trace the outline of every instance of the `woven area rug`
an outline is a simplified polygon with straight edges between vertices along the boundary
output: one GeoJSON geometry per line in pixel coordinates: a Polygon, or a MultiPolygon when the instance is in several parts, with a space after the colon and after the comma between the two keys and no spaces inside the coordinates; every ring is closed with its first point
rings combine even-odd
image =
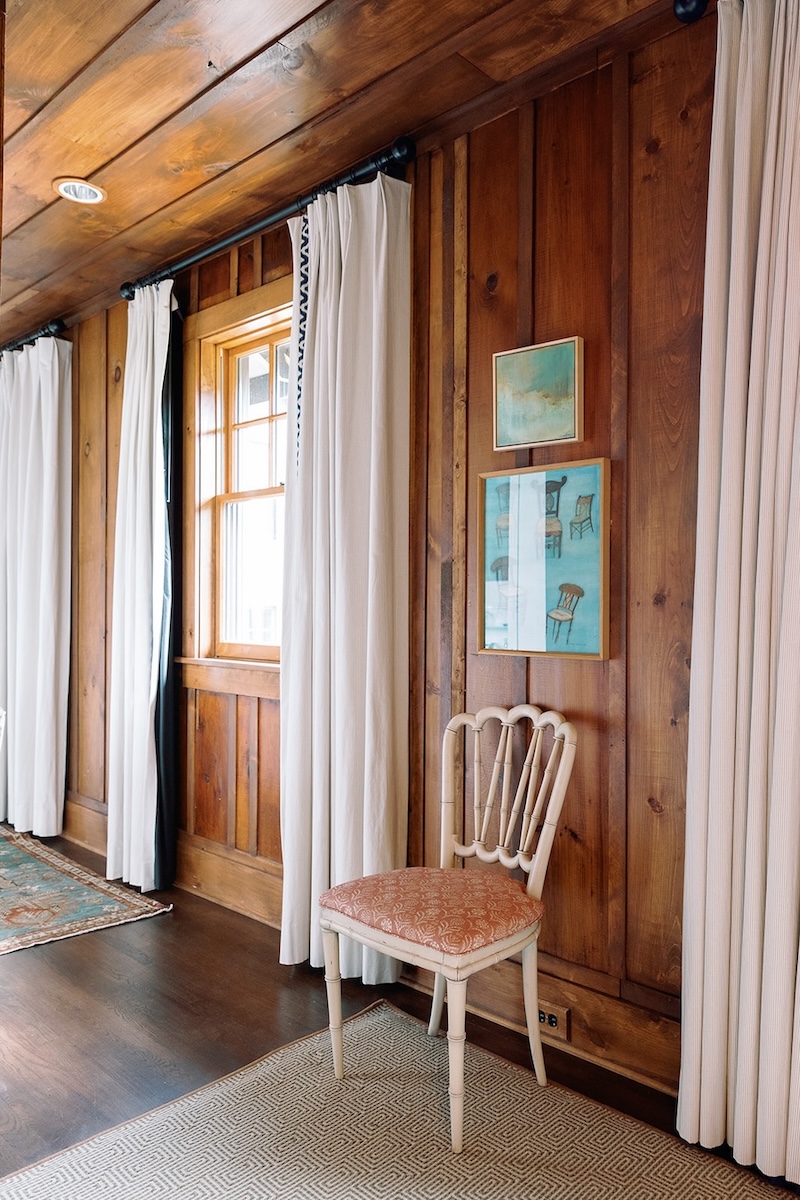
{"type": "Polygon", "coordinates": [[[335,1080],[327,1030],[292,1044],[227,1077],[0,1182],[0,1200],[151,1200],[505,1200],[673,1200],[677,1197],[695,1200],[776,1200],[787,1193],[737,1167],[552,1084],[540,1090],[532,1073],[467,1045],[465,1150],[457,1156],[449,1148],[446,1038],[429,1039],[424,1025],[381,1002],[345,1024],[345,1081],[335,1080]]]}
{"type": "Polygon", "coordinates": [[[0,827],[0,954],[167,912],[170,907],[124,886],[107,881],[70,860],[36,839],[0,827]]]}

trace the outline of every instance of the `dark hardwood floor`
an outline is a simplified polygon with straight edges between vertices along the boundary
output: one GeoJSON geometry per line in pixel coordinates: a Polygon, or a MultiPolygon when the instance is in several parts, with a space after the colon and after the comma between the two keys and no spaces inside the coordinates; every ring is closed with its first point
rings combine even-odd
{"type": "MultiPolygon", "coordinates": [[[[0,969],[0,1177],[205,1084],[290,1041],[326,1026],[327,1014],[322,971],[303,966],[289,967],[278,964],[278,934],[268,927],[180,890],[157,896],[175,906],[170,913],[2,956],[0,969]]],[[[548,1047],[544,1048],[550,1078],[669,1131],[674,1129],[674,1100],[548,1047]]],[[[382,996],[415,1015],[427,1017],[428,997],[402,985],[376,988],[346,980],[342,999],[348,1016],[382,996]]],[[[530,1068],[527,1041],[520,1035],[474,1017],[468,1023],[468,1039],[530,1068]]],[[[102,858],[59,839],[49,840],[58,850],[102,873],[102,858]]]]}

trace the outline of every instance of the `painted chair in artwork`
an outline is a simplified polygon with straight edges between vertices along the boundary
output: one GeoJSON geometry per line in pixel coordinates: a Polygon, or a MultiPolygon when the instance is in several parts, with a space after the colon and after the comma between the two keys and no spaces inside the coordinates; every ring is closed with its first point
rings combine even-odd
{"type": "Polygon", "coordinates": [[[584,589],[573,583],[563,583],[559,589],[559,599],[555,608],[547,612],[548,622],[553,621],[554,642],[558,642],[561,630],[565,625],[567,629],[566,639],[568,643],[578,601],[584,596],[584,589]]]}
{"type": "Polygon", "coordinates": [[[499,509],[495,523],[497,544],[501,545],[508,540],[510,517],[510,483],[498,483],[495,490],[499,509]]]}
{"type": "Polygon", "coordinates": [[[575,515],[570,521],[570,539],[576,532],[582,540],[584,532],[587,528],[593,532],[592,509],[594,494],[577,496],[575,515]]]}
{"type": "Polygon", "coordinates": [[[560,480],[547,480],[544,493],[545,505],[545,513],[539,524],[539,543],[543,543],[545,555],[550,551],[553,557],[561,557],[563,528],[559,514],[560,506],[561,490],[567,481],[567,476],[563,475],[560,480]]]}
{"type": "Polygon", "coordinates": [[[337,1078],[344,1078],[339,939],[341,934],[400,960],[435,972],[435,984],[428,1032],[433,1037],[439,1033],[446,990],[451,1142],[454,1151],[461,1151],[463,1138],[465,1021],[467,981],[475,972],[514,955],[521,954],[523,994],[530,1049],[538,1083],[547,1084],[539,1025],[537,943],[544,911],[542,889],[576,752],[576,730],[561,714],[525,704],[509,709],[494,706],[452,717],[444,733],[441,808],[441,851],[439,868],[405,868],[332,886],[319,900],[334,1068],[337,1078]],[[472,804],[463,800],[460,765],[463,748],[465,775],[471,775],[472,804]]]}

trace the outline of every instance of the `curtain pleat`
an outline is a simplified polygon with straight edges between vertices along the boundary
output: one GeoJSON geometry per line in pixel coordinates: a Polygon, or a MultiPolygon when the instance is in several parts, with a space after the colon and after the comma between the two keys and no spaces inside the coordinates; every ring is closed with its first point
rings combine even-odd
{"type": "Polygon", "coordinates": [[[710,173],[701,389],[697,546],[690,710],[683,946],[682,1055],[677,1127],[685,1139],[712,1147],[728,1142],[738,1162],[757,1165],[764,1173],[800,1182],[800,995],[798,967],[800,944],[800,641],[795,602],[800,556],[800,430],[796,419],[800,386],[800,206],[798,202],[800,66],[797,56],[799,0],[718,0],[718,57],[710,173]]]}
{"type": "Polygon", "coordinates": [[[129,305],[115,539],[112,605],[108,757],[108,819],[107,874],[148,891],[154,889],[158,776],[155,731],[155,713],[160,670],[160,652],[164,622],[164,593],[168,559],[162,400],[170,329],[172,282],[167,281],[138,291],[129,305]]]}
{"type": "Polygon", "coordinates": [[[43,338],[17,352],[6,352],[0,359],[0,708],[7,711],[5,738],[0,745],[0,815],[20,831],[49,837],[61,832],[65,789],[70,626],[71,532],[71,343],[43,338]]]}
{"type": "MultiPolygon", "coordinates": [[[[281,821],[284,869],[281,962],[324,962],[316,908],[319,895],[333,883],[405,865],[408,793],[408,578],[410,326],[410,187],[381,175],[374,183],[322,196],[303,217],[290,223],[295,252],[295,289],[292,340],[293,378],[286,485],[286,553],[281,674],[281,821]]],[[[394,961],[343,940],[342,972],[374,983],[397,977],[394,961]]]]}

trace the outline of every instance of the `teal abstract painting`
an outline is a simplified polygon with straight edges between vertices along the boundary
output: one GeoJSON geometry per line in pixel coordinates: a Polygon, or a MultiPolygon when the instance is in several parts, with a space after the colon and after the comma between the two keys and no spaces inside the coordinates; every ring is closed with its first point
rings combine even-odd
{"type": "Polygon", "coordinates": [[[494,354],[494,416],[495,450],[544,445],[562,441],[579,441],[583,436],[583,341],[579,336],[566,339],[494,354]]]}

